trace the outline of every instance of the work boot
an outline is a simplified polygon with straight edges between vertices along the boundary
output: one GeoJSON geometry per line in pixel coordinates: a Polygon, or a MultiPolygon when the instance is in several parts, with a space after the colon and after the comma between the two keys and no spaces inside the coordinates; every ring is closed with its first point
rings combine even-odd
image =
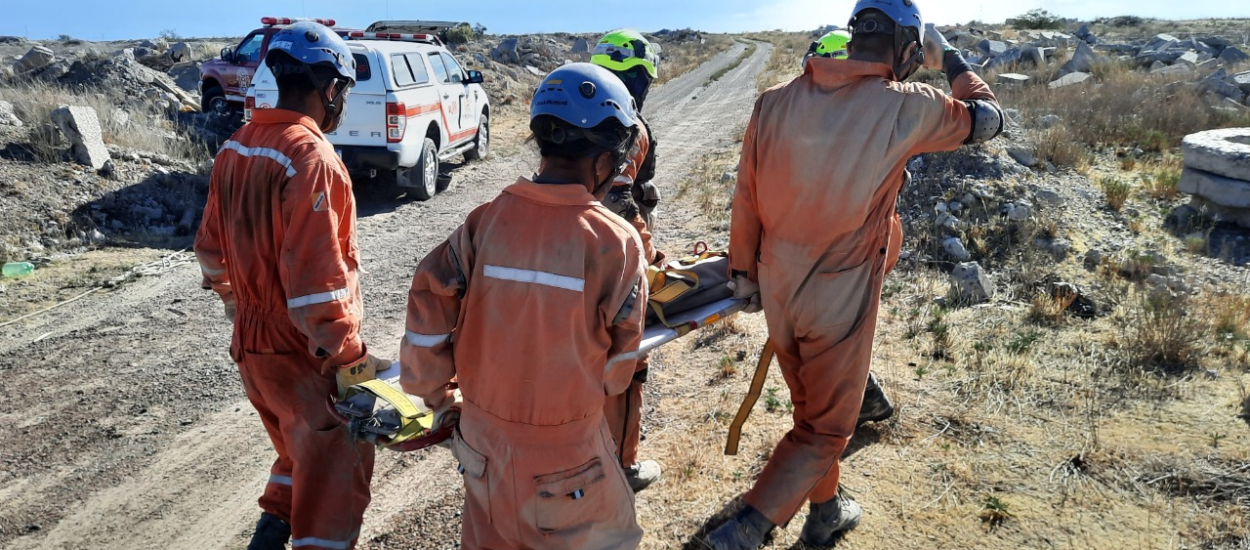
{"type": "Polygon", "coordinates": [[[276,516],[266,513],[262,513],[260,520],[257,522],[255,532],[246,550],[284,550],[291,537],[291,528],[289,524],[276,516]]]}
{"type": "Polygon", "coordinates": [[[894,413],[894,406],[879,385],[875,375],[870,372],[856,427],[865,423],[882,421],[891,417],[894,413]]]}
{"type": "Polygon", "coordinates": [[[862,508],[854,501],[838,496],[829,501],[824,503],[809,503],[809,514],[804,524],[800,538],[803,543],[810,546],[827,546],[833,543],[840,534],[853,529],[859,524],[862,514],[862,508]]]}
{"type": "Polygon", "coordinates": [[[747,506],[732,519],[711,532],[706,536],[706,544],[713,550],[757,550],[765,541],[768,535],[775,526],[767,518],[750,506],[747,506]]]}
{"type": "Polygon", "coordinates": [[[637,493],[645,489],[661,478],[662,472],[661,466],[657,461],[651,460],[647,460],[624,469],[624,472],[628,483],[634,493],[637,493]]]}

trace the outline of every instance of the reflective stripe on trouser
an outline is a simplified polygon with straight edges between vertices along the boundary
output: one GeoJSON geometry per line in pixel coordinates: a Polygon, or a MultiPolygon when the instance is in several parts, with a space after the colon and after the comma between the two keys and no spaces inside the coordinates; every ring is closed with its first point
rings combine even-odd
{"type": "Polygon", "coordinates": [[[462,550],[513,550],[539,548],[546,550],[631,550],[639,545],[643,533],[636,521],[633,495],[621,470],[617,465],[611,434],[601,414],[557,426],[537,426],[503,421],[467,402],[451,448],[462,470],[466,496],[462,521],[462,550]]]}
{"type": "MultiPolygon", "coordinates": [[[[624,393],[606,397],[604,412],[615,443],[614,448],[621,466],[627,468],[637,463],[641,436],[641,416],[643,404],[643,384],[636,377],[624,393]]],[[[637,362],[636,373],[648,369],[649,358],[644,356],[637,362]]]]}
{"type": "Polygon", "coordinates": [[[241,307],[232,348],[248,398],[256,409],[278,454],[259,502],[261,509],[286,521],[291,525],[294,548],[344,550],[354,547],[364,512],[370,500],[369,486],[374,462],[374,448],[366,443],[358,445],[326,408],[326,397],[337,390],[334,376],[319,374],[323,361],[306,353],[294,327],[270,320],[262,321],[241,307]],[[270,354],[248,353],[247,349],[277,350],[270,354]]]}
{"type": "Polygon", "coordinates": [[[781,251],[763,258],[759,266],[763,305],[780,368],[792,395],[794,427],[780,440],[759,478],[743,500],[779,526],[788,523],[806,501],[825,502],[837,495],[840,470],[839,461],[853,435],[867,382],[887,251],[883,249],[887,239],[873,239],[851,252],[830,255],[830,260],[809,270],[812,261],[781,251]]]}

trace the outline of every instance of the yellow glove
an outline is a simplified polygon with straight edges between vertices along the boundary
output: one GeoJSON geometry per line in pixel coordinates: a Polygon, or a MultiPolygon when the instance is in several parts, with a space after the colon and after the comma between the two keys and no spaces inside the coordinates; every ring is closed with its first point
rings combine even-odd
{"type": "MultiPolygon", "coordinates": [[[[389,365],[389,362],[367,354],[364,358],[339,368],[336,374],[336,380],[338,388],[338,395],[340,399],[344,397],[348,388],[352,386],[375,378],[380,365],[389,365]]],[[[380,367],[384,370],[385,366],[380,367]]]]}

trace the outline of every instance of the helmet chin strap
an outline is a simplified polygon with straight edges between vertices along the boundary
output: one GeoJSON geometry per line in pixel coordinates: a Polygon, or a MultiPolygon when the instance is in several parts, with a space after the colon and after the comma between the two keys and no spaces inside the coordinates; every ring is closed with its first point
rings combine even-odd
{"type": "Polygon", "coordinates": [[[920,43],[907,38],[902,27],[895,27],[896,60],[906,49],[910,45],[915,44],[916,48],[909,58],[900,65],[895,65],[893,70],[899,82],[905,81],[916,72],[924,62],[924,49],[920,43]]]}
{"type": "Polygon", "coordinates": [[[321,99],[325,113],[325,118],[320,122],[319,126],[323,132],[330,132],[336,130],[341,124],[345,111],[343,104],[345,100],[345,87],[337,93],[333,99],[326,99],[327,93],[337,89],[338,79],[332,79],[328,84],[328,89],[323,89],[319,95],[321,99]]]}

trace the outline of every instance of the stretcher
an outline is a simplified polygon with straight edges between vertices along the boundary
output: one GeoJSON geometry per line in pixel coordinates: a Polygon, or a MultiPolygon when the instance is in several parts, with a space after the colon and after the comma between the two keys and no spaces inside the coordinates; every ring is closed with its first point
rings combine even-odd
{"type": "MultiPolygon", "coordinates": [[[[354,437],[384,448],[402,452],[414,451],[443,443],[452,436],[459,414],[455,407],[442,411],[431,410],[420,398],[403,393],[399,388],[400,364],[396,361],[384,371],[377,373],[376,379],[350,388],[342,400],[331,402],[330,409],[348,428],[354,437]]],[[[669,316],[667,325],[658,323],[646,326],[639,350],[609,359],[608,367],[620,362],[641,357],[692,332],[731,317],[742,310],[744,302],[728,298],[681,313],[669,316]]]]}

